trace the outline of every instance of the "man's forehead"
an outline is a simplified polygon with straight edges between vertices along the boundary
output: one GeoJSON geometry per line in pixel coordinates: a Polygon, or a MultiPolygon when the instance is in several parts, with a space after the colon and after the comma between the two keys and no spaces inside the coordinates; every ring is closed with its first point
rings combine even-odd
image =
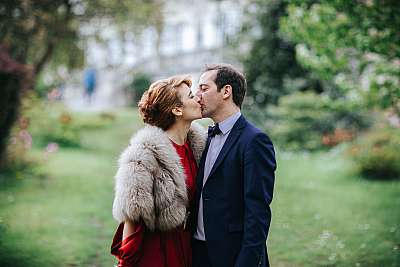
{"type": "Polygon", "coordinates": [[[216,77],[217,71],[218,70],[209,70],[211,71],[204,72],[200,77],[199,81],[199,85],[206,84],[207,84],[214,81],[216,77]]]}

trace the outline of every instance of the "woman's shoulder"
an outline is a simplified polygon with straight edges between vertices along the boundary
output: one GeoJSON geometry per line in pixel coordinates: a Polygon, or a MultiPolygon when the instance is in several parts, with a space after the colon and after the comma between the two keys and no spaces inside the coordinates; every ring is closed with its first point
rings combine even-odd
{"type": "Polygon", "coordinates": [[[144,158],[156,160],[157,154],[160,149],[165,149],[165,147],[169,145],[168,138],[163,130],[157,127],[146,124],[143,128],[139,129],[136,133],[134,133],[130,139],[129,144],[123,151],[120,156],[119,163],[123,163],[130,162],[143,159],[144,158]]]}
{"type": "Polygon", "coordinates": [[[145,144],[154,145],[161,142],[165,142],[168,138],[166,135],[165,131],[158,127],[146,124],[143,128],[139,129],[136,133],[134,133],[130,139],[130,145],[139,144],[145,144]]]}
{"type": "Polygon", "coordinates": [[[193,152],[197,163],[201,162],[200,161],[201,156],[206,144],[207,136],[207,130],[202,126],[198,123],[194,122],[192,122],[191,127],[188,133],[188,138],[193,152]]]}
{"type": "Polygon", "coordinates": [[[200,124],[196,122],[192,122],[189,132],[189,134],[204,141],[204,143],[207,138],[207,130],[200,124]]]}

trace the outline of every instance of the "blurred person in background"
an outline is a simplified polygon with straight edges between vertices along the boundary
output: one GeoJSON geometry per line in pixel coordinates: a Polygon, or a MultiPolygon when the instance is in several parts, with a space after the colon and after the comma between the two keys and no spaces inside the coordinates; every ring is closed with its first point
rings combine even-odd
{"type": "Polygon", "coordinates": [[[189,219],[194,203],[196,178],[198,166],[206,141],[206,131],[200,126],[191,121],[202,118],[201,109],[198,97],[192,94],[190,88],[192,83],[189,76],[175,76],[170,78],[154,82],[143,95],[139,103],[139,110],[145,124],[131,139],[129,145],[122,153],[119,159],[119,166],[115,179],[115,196],[113,206],[113,216],[120,224],[114,236],[110,252],[118,259],[118,266],[161,267],[188,267],[192,265],[191,237],[189,219]]]}
{"type": "Polygon", "coordinates": [[[90,67],[91,68],[86,69],[84,73],[84,89],[85,89],[84,93],[87,100],[88,104],[91,104],[93,100],[93,96],[96,89],[97,78],[96,71],[94,68],[90,67]]]}

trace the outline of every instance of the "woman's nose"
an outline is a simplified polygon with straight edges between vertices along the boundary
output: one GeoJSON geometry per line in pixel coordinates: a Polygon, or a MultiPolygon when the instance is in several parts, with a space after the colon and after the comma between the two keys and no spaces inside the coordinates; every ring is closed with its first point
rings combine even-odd
{"type": "Polygon", "coordinates": [[[199,103],[200,101],[200,97],[196,95],[195,94],[194,99],[195,101],[199,103]]]}

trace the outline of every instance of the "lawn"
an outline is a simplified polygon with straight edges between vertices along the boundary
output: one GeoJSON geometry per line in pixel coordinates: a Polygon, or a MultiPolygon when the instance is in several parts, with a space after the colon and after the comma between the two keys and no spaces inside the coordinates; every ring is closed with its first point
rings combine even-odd
{"type": "MultiPolygon", "coordinates": [[[[41,160],[39,166],[28,170],[0,175],[0,266],[112,266],[115,262],[109,251],[112,235],[117,225],[111,214],[113,194],[113,177],[119,152],[126,146],[130,136],[141,124],[134,110],[122,110],[115,113],[116,119],[108,127],[83,131],[82,148],[63,148],[51,155],[47,161],[41,160]]],[[[273,206],[273,218],[268,242],[271,266],[400,266],[400,182],[373,182],[358,177],[351,162],[343,157],[340,148],[329,152],[311,154],[278,152],[278,169],[273,206]]],[[[42,149],[36,146],[31,153],[35,158],[42,158],[42,149]]],[[[79,114],[89,117],[97,114],[79,114]]]]}

